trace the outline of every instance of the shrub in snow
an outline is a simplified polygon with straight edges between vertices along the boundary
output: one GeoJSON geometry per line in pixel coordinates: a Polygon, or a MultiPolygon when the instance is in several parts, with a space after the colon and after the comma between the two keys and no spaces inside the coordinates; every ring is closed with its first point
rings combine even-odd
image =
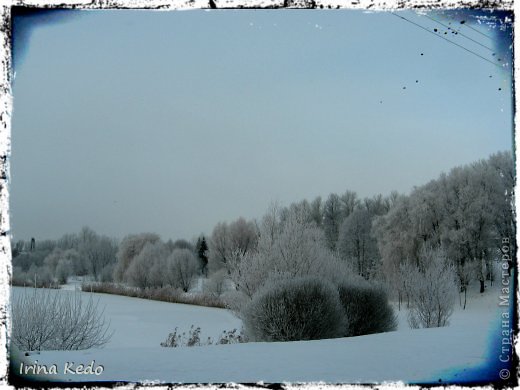
{"type": "Polygon", "coordinates": [[[231,344],[247,342],[247,338],[244,336],[242,330],[239,334],[236,328],[230,331],[224,331],[218,338],[215,343],[211,337],[208,337],[206,341],[201,342],[200,335],[201,330],[199,326],[195,328],[192,324],[188,333],[184,332],[181,335],[178,331],[178,328],[175,328],[174,332],[170,333],[165,341],[160,344],[163,347],[170,347],[174,348],[181,347],[190,347],[197,346],[231,344]]]}
{"type": "Polygon", "coordinates": [[[91,297],[85,302],[79,294],[35,289],[31,292],[25,291],[14,299],[12,307],[12,341],[22,350],[28,351],[45,350],[77,350],[103,346],[110,340],[109,326],[105,321],[102,310],[98,310],[98,304],[93,301],[91,297]]]}
{"type": "Polygon", "coordinates": [[[444,252],[440,250],[429,250],[424,256],[421,266],[422,269],[417,269],[409,275],[411,296],[411,306],[409,312],[408,319],[409,325],[413,328],[426,328],[447,326],[451,317],[457,294],[457,276],[454,268],[446,258],[444,252]]]}
{"type": "Polygon", "coordinates": [[[288,280],[279,279],[275,282],[268,282],[265,287],[256,293],[243,314],[243,319],[247,334],[253,339],[259,341],[288,341],[322,339],[340,337],[345,325],[345,314],[340,302],[338,293],[335,287],[320,279],[311,277],[302,277],[288,280]]]}
{"type": "Polygon", "coordinates": [[[348,324],[345,329],[344,336],[355,336],[392,331],[397,329],[397,321],[392,308],[388,301],[387,293],[381,288],[371,286],[366,283],[341,283],[338,287],[339,296],[345,312],[348,324]]]}
{"type": "Polygon", "coordinates": [[[214,272],[210,277],[204,284],[204,288],[205,292],[214,296],[218,297],[225,291],[226,287],[226,282],[228,279],[228,274],[225,269],[221,269],[221,270],[214,272]]]}
{"type": "Polygon", "coordinates": [[[216,344],[232,344],[248,342],[246,337],[243,333],[242,331],[238,332],[237,329],[234,329],[230,331],[225,331],[220,335],[218,340],[217,340],[216,344]]]}

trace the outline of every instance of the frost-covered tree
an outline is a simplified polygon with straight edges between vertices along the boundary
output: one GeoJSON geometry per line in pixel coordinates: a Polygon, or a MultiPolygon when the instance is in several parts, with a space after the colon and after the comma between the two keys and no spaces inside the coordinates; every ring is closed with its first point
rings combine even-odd
{"type": "Polygon", "coordinates": [[[130,235],[125,237],[120,244],[116,255],[117,263],[114,270],[114,279],[117,281],[124,281],[126,272],[133,260],[141,251],[148,242],[152,244],[160,241],[160,237],[156,234],[152,233],[142,233],[135,235],[130,235]]]}
{"type": "Polygon", "coordinates": [[[421,251],[420,267],[413,270],[408,277],[408,280],[411,285],[410,289],[411,293],[411,306],[409,312],[408,322],[412,328],[426,328],[447,326],[450,318],[452,314],[457,292],[456,272],[451,262],[447,259],[444,251],[440,249],[425,249],[421,251]]]}
{"type": "Polygon", "coordinates": [[[325,203],[323,209],[323,228],[325,235],[327,246],[330,250],[336,250],[336,244],[338,239],[339,229],[343,219],[343,215],[341,202],[340,197],[335,193],[330,194],[325,203]]]}
{"type": "Polygon", "coordinates": [[[241,217],[229,224],[220,222],[216,225],[213,231],[209,244],[209,263],[212,272],[224,267],[230,272],[227,264],[231,253],[238,251],[243,254],[256,248],[258,239],[258,235],[255,224],[251,221],[247,221],[241,217]]]}
{"type": "Polygon", "coordinates": [[[60,284],[65,284],[68,276],[72,275],[74,271],[74,264],[78,262],[79,258],[78,252],[74,249],[70,249],[64,250],[58,247],[57,247],[44,259],[44,263],[48,268],[51,273],[57,280],[60,284]]]}
{"type": "Polygon", "coordinates": [[[238,261],[234,262],[230,277],[233,281],[237,289],[248,297],[251,298],[258,289],[264,284],[272,270],[272,264],[266,252],[250,252],[243,255],[237,255],[240,257],[238,261]]]}
{"type": "Polygon", "coordinates": [[[377,216],[386,214],[390,208],[390,204],[388,199],[383,197],[381,193],[370,198],[364,198],[362,206],[371,216],[377,216]]]}
{"type": "Polygon", "coordinates": [[[388,283],[398,295],[399,303],[401,302],[402,296],[402,281],[400,275],[400,265],[404,262],[411,262],[417,258],[420,248],[420,242],[414,231],[410,229],[412,223],[410,198],[402,196],[390,210],[386,215],[375,218],[373,226],[373,232],[376,238],[379,252],[381,259],[381,269],[388,283]]]}
{"type": "Polygon", "coordinates": [[[116,241],[106,236],[99,235],[91,229],[85,226],[81,231],[78,237],[78,251],[83,264],[87,271],[95,280],[99,280],[103,269],[109,265],[116,262],[116,254],[118,249],[116,241]]]}
{"type": "Polygon", "coordinates": [[[354,211],[360,207],[361,203],[358,197],[356,192],[348,190],[340,196],[340,203],[341,207],[342,219],[349,217],[354,211]]]}
{"type": "MultiPolygon", "coordinates": [[[[514,238],[515,221],[511,201],[513,197],[513,165],[510,153],[499,153],[486,160],[478,161],[472,164],[454,168],[447,174],[443,174],[437,179],[414,189],[409,196],[398,197],[387,214],[376,219],[374,230],[382,260],[382,270],[388,278],[395,281],[400,265],[405,262],[417,262],[422,247],[443,248],[459,274],[468,262],[474,270],[473,277],[480,281],[480,291],[484,292],[485,280],[492,280],[492,262],[499,257],[502,239],[507,238],[515,247],[514,238]]],[[[467,282],[459,276],[461,292],[467,282]]]]}
{"type": "Polygon", "coordinates": [[[171,251],[175,249],[188,249],[194,251],[195,251],[193,244],[186,240],[182,239],[179,239],[174,242],[173,243],[170,239],[166,244],[171,251]]]}
{"type": "Polygon", "coordinates": [[[340,228],[337,247],[341,256],[352,264],[353,268],[356,269],[357,273],[367,280],[373,272],[375,265],[379,260],[379,255],[376,241],[372,234],[372,218],[369,212],[363,209],[357,209],[350,214],[343,222],[340,228]]]}
{"type": "Polygon", "coordinates": [[[230,238],[228,224],[225,222],[220,222],[214,227],[209,243],[209,263],[213,271],[224,267],[227,262],[229,255],[231,246],[230,242],[230,238]]]}
{"type": "Polygon", "coordinates": [[[198,263],[193,251],[186,249],[175,249],[168,257],[166,260],[166,268],[164,271],[165,281],[171,286],[180,288],[186,293],[189,289],[194,279],[198,273],[199,268],[198,263]]]}
{"type": "Polygon", "coordinates": [[[125,281],[131,285],[139,288],[154,287],[161,287],[164,283],[164,277],[166,270],[166,259],[169,253],[167,248],[162,242],[158,241],[156,242],[147,242],[137,256],[132,261],[125,274],[125,281]]]}
{"type": "Polygon", "coordinates": [[[337,259],[331,251],[327,248],[324,233],[313,221],[308,219],[308,215],[300,209],[292,208],[285,216],[285,220],[278,219],[272,208],[264,217],[260,227],[260,235],[257,250],[248,253],[244,256],[237,254],[238,259],[231,262],[231,277],[238,290],[250,298],[265,283],[268,278],[280,275],[290,278],[308,276],[319,276],[333,283],[341,279],[351,278],[353,274],[345,262],[337,259]]]}
{"type": "Polygon", "coordinates": [[[310,204],[310,214],[311,220],[315,222],[316,226],[321,227],[323,222],[323,206],[321,197],[317,196],[310,204]]]}

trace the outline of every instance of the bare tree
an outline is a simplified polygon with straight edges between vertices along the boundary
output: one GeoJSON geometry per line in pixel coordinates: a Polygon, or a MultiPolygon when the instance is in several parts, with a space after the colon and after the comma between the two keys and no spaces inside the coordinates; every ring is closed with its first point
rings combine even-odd
{"type": "Polygon", "coordinates": [[[421,267],[408,275],[408,279],[411,284],[411,305],[409,313],[408,322],[412,328],[425,327],[423,328],[440,327],[448,325],[453,309],[457,292],[456,274],[453,266],[447,259],[444,251],[437,249],[424,249],[422,252],[421,267]]]}
{"type": "Polygon", "coordinates": [[[109,341],[112,335],[109,331],[109,325],[105,320],[103,312],[98,306],[98,302],[94,302],[90,295],[87,302],[76,292],[64,293],[60,291],[39,290],[33,289],[31,293],[26,290],[14,299],[12,310],[12,340],[20,349],[28,351],[43,350],[77,350],[103,346],[109,341]]]}

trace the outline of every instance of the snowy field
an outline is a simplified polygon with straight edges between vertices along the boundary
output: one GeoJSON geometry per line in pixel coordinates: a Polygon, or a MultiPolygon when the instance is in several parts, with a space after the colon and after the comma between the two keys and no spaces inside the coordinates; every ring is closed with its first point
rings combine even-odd
{"type": "MultiPolygon", "coordinates": [[[[254,343],[183,348],[164,348],[159,345],[175,327],[187,332],[192,324],[201,328],[201,341],[210,336],[215,338],[223,331],[241,327],[241,322],[228,310],[151,301],[135,298],[101,294],[93,294],[105,308],[105,313],[115,333],[112,339],[104,348],[81,351],[48,351],[23,357],[27,364],[37,361],[48,366],[56,364],[61,373],[67,362],[88,364],[95,360],[94,366],[103,365],[103,372],[99,375],[49,375],[49,380],[82,381],[151,381],[192,383],[197,382],[317,382],[367,383],[390,381],[419,382],[423,383],[464,379],[483,366],[493,365],[499,354],[488,349],[493,346],[492,336],[498,332],[499,319],[498,290],[491,288],[481,295],[476,292],[477,286],[472,286],[467,307],[464,311],[457,305],[449,327],[433,329],[410,330],[406,321],[406,309],[399,311],[399,328],[396,332],[338,339],[281,343],[254,343]]],[[[13,293],[18,295],[24,289],[15,287],[13,293]]]]}

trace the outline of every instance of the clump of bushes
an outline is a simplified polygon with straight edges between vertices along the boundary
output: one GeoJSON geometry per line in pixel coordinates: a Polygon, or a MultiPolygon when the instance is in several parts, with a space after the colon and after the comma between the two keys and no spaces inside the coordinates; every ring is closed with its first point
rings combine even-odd
{"type": "Polygon", "coordinates": [[[337,285],[323,279],[314,277],[303,277],[294,279],[273,278],[263,288],[253,295],[252,300],[242,309],[241,314],[248,336],[257,341],[294,341],[356,336],[392,331],[397,328],[397,321],[385,290],[366,283],[352,280],[342,282],[337,285]]]}
{"type": "Polygon", "coordinates": [[[289,341],[323,339],[340,337],[346,325],[344,309],[341,304],[337,288],[320,279],[312,277],[300,277],[300,278],[280,280],[269,283],[255,294],[252,300],[245,310],[243,317],[248,336],[257,341],[289,341]]]}
{"type": "Polygon", "coordinates": [[[392,308],[388,301],[387,293],[381,288],[374,287],[367,284],[357,284],[341,283],[338,287],[339,297],[348,321],[348,327],[346,327],[343,336],[347,337],[365,335],[393,331],[397,329],[397,320],[392,308]]]}

